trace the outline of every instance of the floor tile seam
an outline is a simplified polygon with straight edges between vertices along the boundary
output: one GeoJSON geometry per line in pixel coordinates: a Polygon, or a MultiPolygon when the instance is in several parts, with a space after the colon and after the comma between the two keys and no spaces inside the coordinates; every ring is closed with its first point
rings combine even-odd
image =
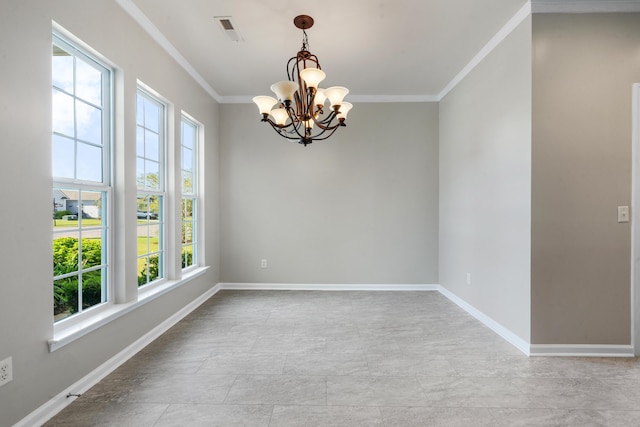
{"type": "Polygon", "coordinates": [[[164,410],[160,416],[155,421],[153,424],[154,427],[156,426],[167,412],[169,409],[173,404],[167,404],[164,410]]]}
{"type": "Polygon", "coordinates": [[[228,389],[223,400],[222,399],[222,403],[225,403],[231,391],[235,385],[238,379],[239,375],[235,375],[234,378],[234,380],[231,385],[228,389]]]}
{"type": "Polygon", "coordinates": [[[267,426],[271,426],[271,425],[273,418],[276,406],[275,404],[272,404],[270,417],[269,418],[269,422],[268,420],[267,426]]]}
{"type": "Polygon", "coordinates": [[[209,356],[205,357],[200,363],[198,367],[195,371],[193,375],[198,375],[201,371],[203,367],[206,363],[211,357],[211,353],[210,352],[209,356]]]}

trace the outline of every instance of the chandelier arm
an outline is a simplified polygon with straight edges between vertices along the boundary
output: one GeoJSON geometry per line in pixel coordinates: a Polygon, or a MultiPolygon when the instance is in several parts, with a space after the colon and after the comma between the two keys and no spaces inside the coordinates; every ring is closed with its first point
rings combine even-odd
{"type": "Polygon", "coordinates": [[[311,140],[315,141],[319,141],[327,139],[333,135],[333,133],[335,133],[339,126],[334,127],[336,128],[328,129],[324,130],[318,134],[310,138],[311,140]],[[319,137],[321,136],[327,132],[329,132],[329,134],[323,137],[319,137]]]}
{"type": "Polygon", "coordinates": [[[276,132],[279,135],[287,139],[292,140],[299,140],[301,136],[297,135],[295,137],[289,136],[287,135],[293,132],[288,132],[284,131],[284,129],[289,126],[281,127],[279,126],[270,120],[266,120],[276,132]]]}
{"type": "Polygon", "coordinates": [[[339,122],[335,123],[337,124],[331,125],[332,120],[338,115],[335,111],[331,111],[331,113],[325,118],[321,120],[316,120],[314,117],[314,122],[319,128],[327,130],[330,130],[340,126],[342,124],[339,122]]]}
{"type": "Polygon", "coordinates": [[[297,63],[298,57],[299,56],[295,56],[295,57],[290,58],[286,65],[287,73],[288,80],[293,81],[295,81],[293,77],[291,72],[296,70],[295,69],[295,63],[297,63]],[[291,64],[293,61],[294,63],[294,65],[292,67],[291,64]]]}
{"type": "Polygon", "coordinates": [[[292,125],[292,130],[288,133],[292,133],[295,132],[298,137],[301,138],[305,138],[306,136],[306,129],[304,134],[303,135],[300,131],[301,126],[302,128],[303,123],[300,121],[298,116],[294,112],[292,107],[287,107],[286,110],[288,114],[291,121],[290,125],[292,125]]]}
{"type": "Polygon", "coordinates": [[[329,126],[330,124],[336,116],[336,114],[332,112],[330,115],[321,120],[317,121],[318,124],[321,125],[329,126]]]}

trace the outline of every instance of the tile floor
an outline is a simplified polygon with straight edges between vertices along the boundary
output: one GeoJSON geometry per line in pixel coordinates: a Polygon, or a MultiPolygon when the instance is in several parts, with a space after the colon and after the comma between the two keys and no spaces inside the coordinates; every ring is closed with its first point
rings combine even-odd
{"type": "Polygon", "coordinates": [[[640,426],[640,363],[637,359],[613,358],[528,358],[437,292],[366,292],[222,291],[50,420],[45,426],[330,426],[640,426]]]}

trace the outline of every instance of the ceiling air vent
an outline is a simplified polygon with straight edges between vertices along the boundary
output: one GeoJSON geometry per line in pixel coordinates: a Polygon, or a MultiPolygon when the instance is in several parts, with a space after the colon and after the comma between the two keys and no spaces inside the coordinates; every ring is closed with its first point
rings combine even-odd
{"type": "Polygon", "coordinates": [[[214,16],[214,19],[217,21],[224,32],[231,40],[236,42],[243,41],[242,37],[239,32],[235,29],[230,16],[214,16]]]}

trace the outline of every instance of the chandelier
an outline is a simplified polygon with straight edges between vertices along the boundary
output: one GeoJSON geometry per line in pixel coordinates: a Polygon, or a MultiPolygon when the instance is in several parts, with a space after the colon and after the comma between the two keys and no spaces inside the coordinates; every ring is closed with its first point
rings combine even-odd
{"type": "Polygon", "coordinates": [[[267,122],[282,137],[299,142],[305,146],[315,141],[328,139],[340,126],[346,126],[345,122],[347,114],[353,105],[343,100],[349,91],[344,87],[336,86],[323,89],[318,87],[319,83],[325,79],[326,75],[322,70],[317,57],[308,50],[308,38],[305,30],[312,27],[314,22],[312,17],[305,15],[299,15],[294,20],[295,26],[303,30],[303,38],[301,50],[287,62],[287,74],[288,80],[275,83],[270,87],[278,99],[268,96],[257,96],[253,98],[262,116],[262,122],[267,122]],[[328,99],[330,106],[329,112],[325,111],[325,104],[328,99]]]}

